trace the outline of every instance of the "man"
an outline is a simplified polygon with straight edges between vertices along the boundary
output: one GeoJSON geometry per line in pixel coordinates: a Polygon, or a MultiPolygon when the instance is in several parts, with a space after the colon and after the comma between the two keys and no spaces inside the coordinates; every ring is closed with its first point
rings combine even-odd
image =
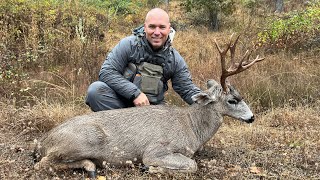
{"type": "Polygon", "coordinates": [[[108,55],[100,70],[99,76],[99,80],[93,83],[89,86],[86,99],[86,103],[93,111],[97,111],[122,108],[137,106],[152,105],[164,103],[164,94],[168,89],[168,80],[171,80],[173,89],[181,96],[183,100],[189,104],[193,103],[191,96],[200,92],[200,89],[193,84],[190,73],[184,60],[181,56],[171,45],[172,40],[169,36],[171,29],[168,14],[160,8],[156,8],[149,11],[146,16],[144,26],[134,30],[132,35],[121,40],[108,55]]]}

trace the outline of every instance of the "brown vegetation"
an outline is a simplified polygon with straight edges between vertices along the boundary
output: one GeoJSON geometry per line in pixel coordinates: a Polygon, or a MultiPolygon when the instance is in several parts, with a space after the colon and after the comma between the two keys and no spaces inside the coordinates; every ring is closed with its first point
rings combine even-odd
{"type": "MultiPolygon", "coordinates": [[[[111,167],[106,167],[97,171],[100,178],[115,179],[262,179],[319,179],[319,162],[320,138],[319,127],[320,113],[319,103],[314,107],[293,107],[278,108],[258,114],[255,123],[251,126],[230,119],[226,119],[224,124],[215,136],[206,145],[202,151],[198,152],[195,158],[199,166],[197,173],[189,174],[150,174],[141,172],[138,166],[134,166],[126,168],[118,169],[111,167]]],[[[28,107],[17,109],[2,103],[0,113],[1,123],[0,130],[2,135],[0,139],[0,150],[1,156],[0,167],[0,179],[79,179],[87,177],[84,170],[73,170],[54,172],[49,170],[40,172],[33,170],[32,144],[34,139],[38,139],[44,134],[38,131],[46,131],[67,118],[87,112],[87,108],[76,107],[72,108],[67,106],[55,105],[46,106],[42,104],[37,105],[32,108],[28,107]]]]}
{"type": "MultiPolygon", "coordinates": [[[[88,84],[97,79],[97,74],[107,52],[122,38],[131,33],[130,29],[143,22],[143,14],[110,20],[106,16],[92,11],[96,18],[90,26],[84,26],[86,35],[94,37],[84,43],[71,28],[79,24],[79,19],[74,20],[70,14],[76,15],[81,12],[69,9],[49,21],[40,21],[50,19],[50,14],[44,14],[45,18],[41,18],[37,13],[19,17],[6,14],[2,17],[0,32],[1,40],[11,41],[6,46],[0,45],[1,68],[12,71],[12,78],[1,79],[0,96],[0,179],[79,179],[85,177],[84,170],[57,172],[37,172],[33,170],[32,143],[53,127],[70,117],[91,112],[84,104],[83,100],[88,84]],[[9,69],[16,66],[12,62],[21,62],[22,69],[9,69]],[[47,48],[41,49],[39,43],[42,37],[47,48]],[[13,56],[20,61],[10,61],[13,56]],[[62,20],[70,20],[69,24],[62,20]],[[14,26],[19,29],[9,29],[14,26]],[[28,71],[28,77],[23,75],[28,71]]],[[[318,49],[306,49],[299,52],[281,51],[270,53],[259,48],[255,51],[267,59],[244,72],[229,79],[249,102],[257,117],[252,126],[242,124],[227,118],[223,126],[213,138],[195,158],[200,166],[198,172],[193,174],[150,174],[141,172],[137,166],[121,169],[110,167],[99,169],[98,175],[110,179],[320,179],[319,155],[320,147],[320,108],[320,69],[318,49]]],[[[203,88],[206,80],[212,78],[218,80],[220,72],[218,53],[214,46],[214,38],[223,44],[233,32],[241,32],[238,54],[242,54],[247,48],[255,47],[255,34],[263,19],[256,18],[249,22],[250,18],[242,11],[238,9],[233,19],[226,17],[226,24],[221,32],[211,32],[204,28],[188,26],[187,22],[181,17],[184,13],[170,13],[172,20],[179,24],[186,24],[175,35],[174,46],[186,60],[192,73],[194,82],[203,88]]],[[[169,103],[177,105],[185,105],[171,89],[166,97],[169,103]]],[[[178,1],[173,1],[171,5],[179,7],[178,1]]],[[[83,13],[89,17],[89,11],[83,13]]]]}

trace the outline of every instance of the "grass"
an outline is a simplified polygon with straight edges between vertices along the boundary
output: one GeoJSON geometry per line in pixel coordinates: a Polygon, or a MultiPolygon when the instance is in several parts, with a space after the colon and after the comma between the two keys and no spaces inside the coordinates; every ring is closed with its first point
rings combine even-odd
{"type": "MultiPolygon", "coordinates": [[[[109,167],[99,169],[98,175],[111,179],[320,179],[319,155],[320,147],[319,135],[320,108],[319,94],[320,84],[320,69],[318,49],[307,49],[300,53],[278,51],[277,53],[269,53],[257,48],[255,55],[259,54],[267,58],[243,73],[233,76],[228,79],[240,92],[250,105],[256,116],[256,121],[251,125],[244,124],[227,118],[218,132],[195,157],[200,170],[192,174],[150,174],[140,172],[138,167],[132,167],[121,169],[109,167]]],[[[54,31],[46,35],[54,35],[50,41],[55,42],[46,50],[46,54],[38,54],[35,68],[29,67],[29,77],[19,82],[19,86],[15,80],[0,87],[1,98],[0,104],[0,179],[78,179],[83,178],[87,175],[81,170],[71,170],[60,172],[37,172],[33,170],[32,142],[42,136],[53,127],[74,116],[89,113],[90,109],[84,104],[84,98],[88,85],[97,79],[98,72],[107,52],[111,50],[118,41],[129,34],[128,27],[123,31],[117,30],[130,23],[122,22],[114,26],[110,26],[106,29],[99,27],[99,33],[103,32],[105,36],[102,41],[94,41],[84,44],[77,39],[70,39],[67,35],[70,27],[63,27],[61,32],[54,31]],[[60,39],[56,33],[62,33],[64,38],[60,39]],[[12,92],[20,92],[18,96],[12,92]],[[47,62],[51,66],[44,66],[47,62]],[[12,86],[19,87],[15,90],[12,86]]],[[[198,86],[204,89],[206,81],[210,79],[218,80],[221,72],[218,52],[213,44],[215,39],[222,45],[226,43],[234,29],[252,29],[262,20],[253,18],[254,23],[248,24],[246,15],[237,14],[233,20],[244,27],[233,27],[220,32],[211,32],[204,28],[192,28],[185,26],[183,31],[177,31],[173,45],[185,59],[192,74],[193,80],[198,86]]],[[[243,31],[238,46],[237,57],[254,45],[254,35],[243,31]]],[[[170,88],[165,97],[169,103],[177,105],[187,105],[170,88]]],[[[25,43],[19,45],[27,47],[28,43],[37,48],[36,34],[30,34],[31,39],[24,33],[25,43]]],[[[170,12],[173,21],[183,24],[183,15],[181,8],[178,14],[170,12]]],[[[36,18],[29,28],[34,33],[39,30],[35,22],[36,18]]],[[[179,7],[177,2],[173,1],[172,6],[179,7]]],[[[2,36],[9,35],[1,31],[2,36]]],[[[7,39],[13,43],[15,39],[7,39]]],[[[141,22],[141,19],[135,21],[141,22]]]]}
{"type": "MultiPolygon", "coordinates": [[[[245,124],[234,120],[230,118],[226,118],[224,123],[217,133],[204,147],[204,149],[196,153],[195,158],[198,164],[199,169],[196,173],[186,174],[181,173],[167,174],[150,174],[141,172],[137,166],[122,168],[107,167],[98,169],[98,174],[101,178],[112,179],[319,179],[319,166],[320,134],[318,130],[320,126],[319,122],[320,118],[319,103],[313,106],[305,107],[291,107],[277,108],[262,113],[256,114],[256,121],[251,125],[245,124]]],[[[86,177],[86,173],[81,170],[52,171],[48,170],[39,172],[33,170],[33,159],[31,155],[33,151],[32,144],[35,139],[38,139],[54,126],[61,123],[66,119],[71,117],[89,112],[87,108],[79,106],[72,108],[70,106],[58,104],[54,105],[38,104],[33,107],[17,108],[1,103],[0,120],[1,120],[0,127],[1,133],[0,144],[1,148],[0,163],[0,179],[77,179],[86,177]]]]}

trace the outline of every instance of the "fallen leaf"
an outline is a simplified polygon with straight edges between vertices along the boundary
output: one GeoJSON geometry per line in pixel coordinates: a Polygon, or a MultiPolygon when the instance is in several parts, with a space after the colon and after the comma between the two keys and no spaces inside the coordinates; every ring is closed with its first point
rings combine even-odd
{"type": "MultiPolygon", "coordinates": [[[[106,177],[104,176],[98,176],[97,175],[96,180],[106,180],[106,177]]],[[[90,180],[90,178],[85,178],[85,180],[90,180]]]]}
{"type": "Polygon", "coordinates": [[[97,176],[97,180],[106,180],[106,177],[104,176],[97,176]]]}
{"type": "Polygon", "coordinates": [[[250,172],[256,174],[262,174],[263,171],[261,167],[260,167],[252,166],[254,167],[250,167],[250,172]]]}

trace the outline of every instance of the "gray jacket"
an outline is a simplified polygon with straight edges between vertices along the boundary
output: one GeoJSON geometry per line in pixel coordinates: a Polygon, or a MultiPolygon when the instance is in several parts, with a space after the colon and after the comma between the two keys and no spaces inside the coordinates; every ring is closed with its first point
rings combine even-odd
{"type": "Polygon", "coordinates": [[[183,100],[189,104],[193,103],[191,96],[200,92],[200,89],[193,84],[189,70],[184,60],[178,52],[171,46],[171,42],[169,38],[163,48],[156,52],[152,50],[147,41],[141,28],[135,30],[134,34],[121,40],[108,55],[100,70],[99,76],[99,80],[105,83],[119,94],[128,99],[133,99],[133,97],[141,92],[135,84],[124,78],[123,74],[125,69],[129,63],[139,64],[143,62],[148,62],[154,64],[163,66],[163,76],[162,80],[164,84],[163,88],[164,88],[163,92],[168,91],[168,86],[167,82],[171,79],[173,89],[180,95],[183,100]]]}

